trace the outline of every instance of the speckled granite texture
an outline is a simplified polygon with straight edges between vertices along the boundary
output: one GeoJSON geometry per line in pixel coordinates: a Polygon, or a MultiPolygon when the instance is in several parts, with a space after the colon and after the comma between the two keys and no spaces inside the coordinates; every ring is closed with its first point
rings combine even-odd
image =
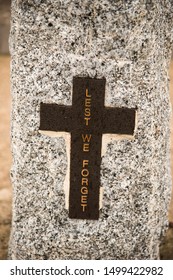
{"type": "Polygon", "coordinates": [[[173,24],[172,14],[173,0],[114,0],[12,0],[12,23],[10,41],[10,47],[12,58],[12,94],[13,98],[12,115],[12,142],[13,164],[11,173],[13,185],[13,217],[9,255],[9,259],[158,259],[160,240],[167,226],[167,212],[171,193],[169,124],[171,112],[168,83],[168,70],[171,54],[171,32],[173,24]],[[67,157],[65,141],[62,137],[54,138],[39,133],[40,102],[70,105],[72,101],[72,80],[74,76],[87,77],[106,78],[106,106],[137,108],[137,121],[134,139],[120,139],[109,142],[102,158],[101,173],[101,184],[104,189],[103,198],[103,207],[100,211],[100,219],[96,221],[68,219],[68,212],[65,208],[64,181],[67,168],[67,157]]]}

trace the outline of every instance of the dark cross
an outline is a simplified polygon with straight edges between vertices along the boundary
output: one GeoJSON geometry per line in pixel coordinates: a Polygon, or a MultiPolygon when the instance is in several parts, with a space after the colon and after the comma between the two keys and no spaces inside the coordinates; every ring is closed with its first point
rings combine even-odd
{"type": "Polygon", "coordinates": [[[129,108],[121,108],[105,107],[104,104],[106,79],[98,79],[75,77],[73,80],[73,91],[72,106],[67,106],[55,104],[50,104],[40,103],[40,130],[71,132],[70,186],[69,201],[69,217],[79,219],[92,219],[94,220],[99,218],[99,200],[100,178],[101,152],[102,134],[124,134],[133,135],[135,126],[135,109],[129,108]]]}

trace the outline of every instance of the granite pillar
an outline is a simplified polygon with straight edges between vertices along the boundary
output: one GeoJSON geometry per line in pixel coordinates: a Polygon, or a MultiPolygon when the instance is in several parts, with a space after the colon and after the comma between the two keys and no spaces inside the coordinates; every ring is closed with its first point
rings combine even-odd
{"type": "Polygon", "coordinates": [[[13,216],[9,254],[9,259],[159,259],[159,245],[167,227],[167,213],[170,199],[171,187],[170,164],[170,119],[171,111],[168,82],[168,69],[171,57],[173,17],[173,5],[171,0],[134,0],[130,1],[92,0],[13,0],[10,43],[12,62],[11,80],[12,84],[12,123],[11,128],[13,163],[11,174],[13,186],[13,216]],[[42,103],[71,106],[73,95],[73,80],[76,77],[95,79],[105,79],[105,107],[136,109],[134,135],[110,134],[102,137],[100,177],[99,220],[69,218],[69,173],[70,157],[69,138],[52,132],[47,134],[40,130],[40,111],[42,103]]]}

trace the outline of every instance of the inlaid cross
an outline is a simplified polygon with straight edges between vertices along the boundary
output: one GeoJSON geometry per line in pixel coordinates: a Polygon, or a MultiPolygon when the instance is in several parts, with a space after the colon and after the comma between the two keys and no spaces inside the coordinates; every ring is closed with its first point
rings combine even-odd
{"type": "Polygon", "coordinates": [[[92,219],[94,220],[99,218],[99,200],[100,178],[101,152],[103,134],[120,134],[133,135],[135,127],[135,114],[136,110],[132,108],[119,108],[105,107],[104,104],[106,79],[98,79],[75,77],[73,80],[73,89],[72,106],[65,106],[63,105],[40,103],[40,130],[71,132],[70,172],[69,210],[69,217],[79,219],[92,219]]]}

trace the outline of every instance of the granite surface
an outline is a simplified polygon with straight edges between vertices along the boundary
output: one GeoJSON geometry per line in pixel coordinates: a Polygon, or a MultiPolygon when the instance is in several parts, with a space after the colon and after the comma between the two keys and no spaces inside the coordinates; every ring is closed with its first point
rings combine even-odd
{"type": "Polygon", "coordinates": [[[11,175],[13,186],[13,216],[9,255],[9,259],[159,259],[159,245],[167,227],[167,213],[170,199],[171,187],[170,164],[170,120],[171,110],[168,83],[168,69],[171,57],[173,17],[173,0],[114,0],[62,0],[13,0],[10,45],[12,60],[11,68],[12,94],[13,99],[11,132],[13,161],[11,175]],[[65,141],[63,137],[50,137],[39,132],[40,114],[40,102],[72,105],[72,81],[74,76],[97,78],[106,78],[106,106],[137,108],[137,117],[135,133],[133,139],[111,139],[102,157],[101,172],[101,186],[104,191],[99,221],[69,219],[65,203],[64,182],[68,166],[65,141]]]}

